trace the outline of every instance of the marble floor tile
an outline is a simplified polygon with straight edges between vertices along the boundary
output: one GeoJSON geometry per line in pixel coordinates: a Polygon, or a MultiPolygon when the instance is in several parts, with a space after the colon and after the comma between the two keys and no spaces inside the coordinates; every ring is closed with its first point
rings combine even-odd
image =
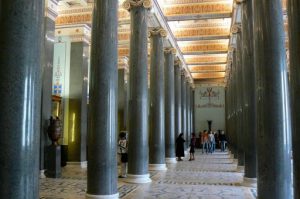
{"type": "MultiPolygon", "coordinates": [[[[118,185],[118,189],[120,198],[129,199],[213,199],[256,199],[256,189],[241,186],[243,181],[243,173],[237,169],[236,163],[229,152],[222,153],[218,152],[211,154],[202,154],[200,149],[196,153],[195,161],[188,161],[188,157],[185,157],[184,161],[173,164],[168,164],[168,170],[163,172],[150,172],[152,183],[140,185],[134,184],[129,184],[124,182],[120,178],[118,185]]],[[[86,174],[87,170],[73,165],[63,168],[62,173],[62,178],[58,179],[53,179],[45,178],[40,180],[40,199],[84,199],[86,191],[86,174]]]]}

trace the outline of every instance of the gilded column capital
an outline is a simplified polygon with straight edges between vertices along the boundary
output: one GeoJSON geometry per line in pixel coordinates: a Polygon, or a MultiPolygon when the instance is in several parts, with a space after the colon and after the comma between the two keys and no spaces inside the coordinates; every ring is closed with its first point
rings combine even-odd
{"type": "Polygon", "coordinates": [[[240,32],[241,32],[241,24],[236,24],[232,26],[231,31],[232,34],[236,34],[240,32]]]}
{"type": "Polygon", "coordinates": [[[185,77],[186,78],[187,77],[186,70],[183,68],[181,68],[181,75],[185,77]]]}
{"type": "Polygon", "coordinates": [[[177,59],[179,60],[175,60],[174,62],[174,66],[181,67],[182,62],[180,61],[182,60],[177,59]]]}
{"type": "Polygon", "coordinates": [[[177,52],[178,51],[174,48],[165,48],[164,51],[164,53],[168,54],[171,53],[175,55],[177,52]]]}
{"type": "Polygon", "coordinates": [[[149,32],[149,37],[156,35],[160,35],[162,37],[167,37],[167,31],[165,29],[161,28],[152,28],[154,29],[150,29],[149,32]]]}
{"type": "Polygon", "coordinates": [[[233,53],[235,51],[236,47],[237,46],[231,45],[230,44],[228,51],[230,52],[228,53],[233,53]]]}
{"type": "Polygon", "coordinates": [[[142,6],[147,9],[151,9],[152,7],[152,0],[125,0],[123,4],[123,8],[129,11],[134,7],[138,7],[142,6]]]}

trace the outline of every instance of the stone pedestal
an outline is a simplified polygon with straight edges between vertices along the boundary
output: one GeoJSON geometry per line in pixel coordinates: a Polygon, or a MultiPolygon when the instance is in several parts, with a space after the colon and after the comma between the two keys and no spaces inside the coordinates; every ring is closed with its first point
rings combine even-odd
{"type": "Polygon", "coordinates": [[[243,181],[242,185],[246,187],[253,187],[253,188],[257,187],[257,178],[250,178],[244,177],[244,181],[243,181]]]}
{"type": "Polygon", "coordinates": [[[61,176],[61,146],[60,146],[51,145],[47,147],[47,169],[45,172],[46,177],[53,178],[60,178],[61,176]]]}

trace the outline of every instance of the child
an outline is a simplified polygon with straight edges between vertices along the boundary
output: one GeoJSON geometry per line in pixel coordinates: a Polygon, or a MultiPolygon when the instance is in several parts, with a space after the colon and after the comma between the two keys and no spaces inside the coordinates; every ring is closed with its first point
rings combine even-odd
{"type": "Polygon", "coordinates": [[[121,132],[119,136],[120,140],[119,139],[118,145],[120,150],[121,158],[121,176],[120,174],[119,178],[124,178],[126,177],[127,169],[128,156],[127,151],[127,144],[126,133],[122,132],[121,132]]]}

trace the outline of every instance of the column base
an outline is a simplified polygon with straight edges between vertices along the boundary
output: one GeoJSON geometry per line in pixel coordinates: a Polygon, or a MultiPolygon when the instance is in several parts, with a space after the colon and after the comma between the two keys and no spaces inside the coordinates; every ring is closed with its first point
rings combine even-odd
{"type": "Polygon", "coordinates": [[[167,164],[176,164],[177,162],[176,158],[165,158],[167,164]]]}
{"type": "Polygon", "coordinates": [[[87,194],[86,192],[86,199],[119,199],[119,193],[111,195],[95,195],[87,194]]]}
{"type": "Polygon", "coordinates": [[[152,171],[166,171],[167,169],[166,164],[149,164],[149,170],[152,171]]]}
{"type": "Polygon", "coordinates": [[[46,170],[40,170],[40,178],[46,178],[45,171],[46,170]]]}
{"type": "Polygon", "coordinates": [[[67,166],[70,165],[70,166],[74,165],[78,166],[77,165],[81,167],[82,168],[87,168],[87,161],[82,161],[84,162],[67,162],[67,166]]]}
{"type": "Polygon", "coordinates": [[[127,178],[123,178],[125,179],[123,181],[128,183],[139,184],[144,184],[152,182],[151,178],[150,180],[150,176],[149,174],[141,175],[137,175],[127,174],[127,178]]]}
{"type": "Polygon", "coordinates": [[[188,156],[189,154],[189,149],[184,152],[185,156],[188,156]]]}
{"type": "Polygon", "coordinates": [[[251,187],[257,187],[257,178],[248,178],[244,177],[244,182],[243,180],[242,186],[251,187]]]}
{"type": "Polygon", "coordinates": [[[244,172],[244,166],[237,166],[238,173],[239,172],[244,172]]]}

